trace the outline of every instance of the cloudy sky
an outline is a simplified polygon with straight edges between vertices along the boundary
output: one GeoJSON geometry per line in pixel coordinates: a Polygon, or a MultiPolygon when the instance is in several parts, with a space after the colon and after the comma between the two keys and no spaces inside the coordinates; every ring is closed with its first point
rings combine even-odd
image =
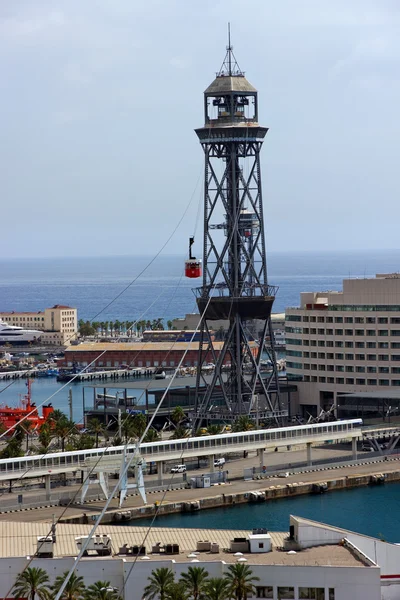
{"type": "Polygon", "coordinates": [[[234,52],[249,81],[259,90],[260,122],[270,128],[263,150],[263,175],[267,241],[269,251],[334,249],[399,248],[399,204],[400,2],[393,0],[149,0],[2,0],[0,7],[0,167],[1,221],[0,252],[2,257],[152,254],[171,234],[192,197],[189,211],[164,252],[181,254],[193,232],[201,194],[202,152],[193,129],[203,124],[203,92],[219,68],[225,54],[227,21],[231,22],[234,52]]]}

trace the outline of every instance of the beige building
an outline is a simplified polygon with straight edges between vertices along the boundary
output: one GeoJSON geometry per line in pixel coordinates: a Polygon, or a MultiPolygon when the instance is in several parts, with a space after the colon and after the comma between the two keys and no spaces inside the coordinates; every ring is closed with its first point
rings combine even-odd
{"type": "Polygon", "coordinates": [[[374,278],[343,280],[343,292],[309,292],[301,294],[300,308],[287,308],[285,327],[288,378],[298,381],[298,406],[292,409],[305,416],[317,413],[321,408],[326,409],[334,405],[344,408],[345,401],[339,399],[341,394],[351,393],[376,403],[379,398],[384,408],[384,398],[400,393],[400,274],[379,274],[374,278]]]}
{"type": "Polygon", "coordinates": [[[69,345],[72,339],[75,339],[78,330],[77,309],[58,304],[50,308],[46,308],[44,311],[32,312],[0,312],[0,319],[11,325],[15,325],[27,329],[42,330],[41,340],[47,344],[56,345],[69,345]]]}

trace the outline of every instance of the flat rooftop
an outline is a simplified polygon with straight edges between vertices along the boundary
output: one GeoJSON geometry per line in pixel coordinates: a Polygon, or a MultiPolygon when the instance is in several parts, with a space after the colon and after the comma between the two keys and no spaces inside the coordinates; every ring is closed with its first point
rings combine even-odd
{"type": "MultiPolygon", "coordinates": [[[[98,527],[96,533],[110,535],[114,555],[125,543],[129,546],[140,545],[147,534],[146,544],[147,554],[152,561],[171,560],[178,562],[190,562],[189,554],[196,550],[197,540],[207,540],[219,544],[221,551],[217,554],[203,552],[198,555],[199,561],[235,563],[237,559],[232,553],[224,552],[223,548],[229,548],[230,539],[247,537],[251,532],[246,530],[222,530],[171,528],[153,527],[151,531],[146,527],[104,525],[98,527]],[[169,543],[179,544],[180,551],[179,555],[151,554],[151,547],[159,542],[163,545],[169,543]]],[[[269,553],[244,555],[251,564],[279,565],[359,567],[368,565],[353,554],[348,548],[337,545],[325,545],[298,551],[292,555],[280,549],[289,533],[281,532],[269,532],[274,549],[269,553]]],[[[36,550],[38,537],[50,535],[51,524],[42,522],[17,522],[5,521],[0,523],[0,558],[33,556],[36,550]]],[[[92,527],[91,525],[61,523],[57,525],[57,540],[54,546],[55,557],[77,556],[78,550],[75,541],[76,537],[88,535],[92,527]]],[[[127,560],[136,560],[133,556],[120,555],[127,560]]],[[[108,557],[103,560],[113,559],[108,557]]]]}

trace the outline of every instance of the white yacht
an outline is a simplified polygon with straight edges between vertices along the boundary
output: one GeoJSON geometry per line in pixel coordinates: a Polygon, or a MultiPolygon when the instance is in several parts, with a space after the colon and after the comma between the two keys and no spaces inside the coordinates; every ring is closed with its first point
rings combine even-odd
{"type": "Polygon", "coordinates": [[[18,326],[10,325],[0,319],[0,345],[7,343],[12,345],[33,343],[39,340],[42,332],[38,330],[28,330],[18,326]]]}

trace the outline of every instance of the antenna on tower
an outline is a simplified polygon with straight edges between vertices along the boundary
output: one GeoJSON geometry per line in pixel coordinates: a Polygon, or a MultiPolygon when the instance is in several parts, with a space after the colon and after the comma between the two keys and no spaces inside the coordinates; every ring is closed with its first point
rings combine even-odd
{"type": "Polygon", "coordinates": [[[235,57],[233,53],[233,47],[231,44],[231,39],[230,24],[228,21],[228,45],[226,49],[226,54],[224,60],[220,69],[218,73],[217,72],[217,77],[222,76],[229,76],[231,77],[244,76],[244,72],[242,72],[235,57]]]}

